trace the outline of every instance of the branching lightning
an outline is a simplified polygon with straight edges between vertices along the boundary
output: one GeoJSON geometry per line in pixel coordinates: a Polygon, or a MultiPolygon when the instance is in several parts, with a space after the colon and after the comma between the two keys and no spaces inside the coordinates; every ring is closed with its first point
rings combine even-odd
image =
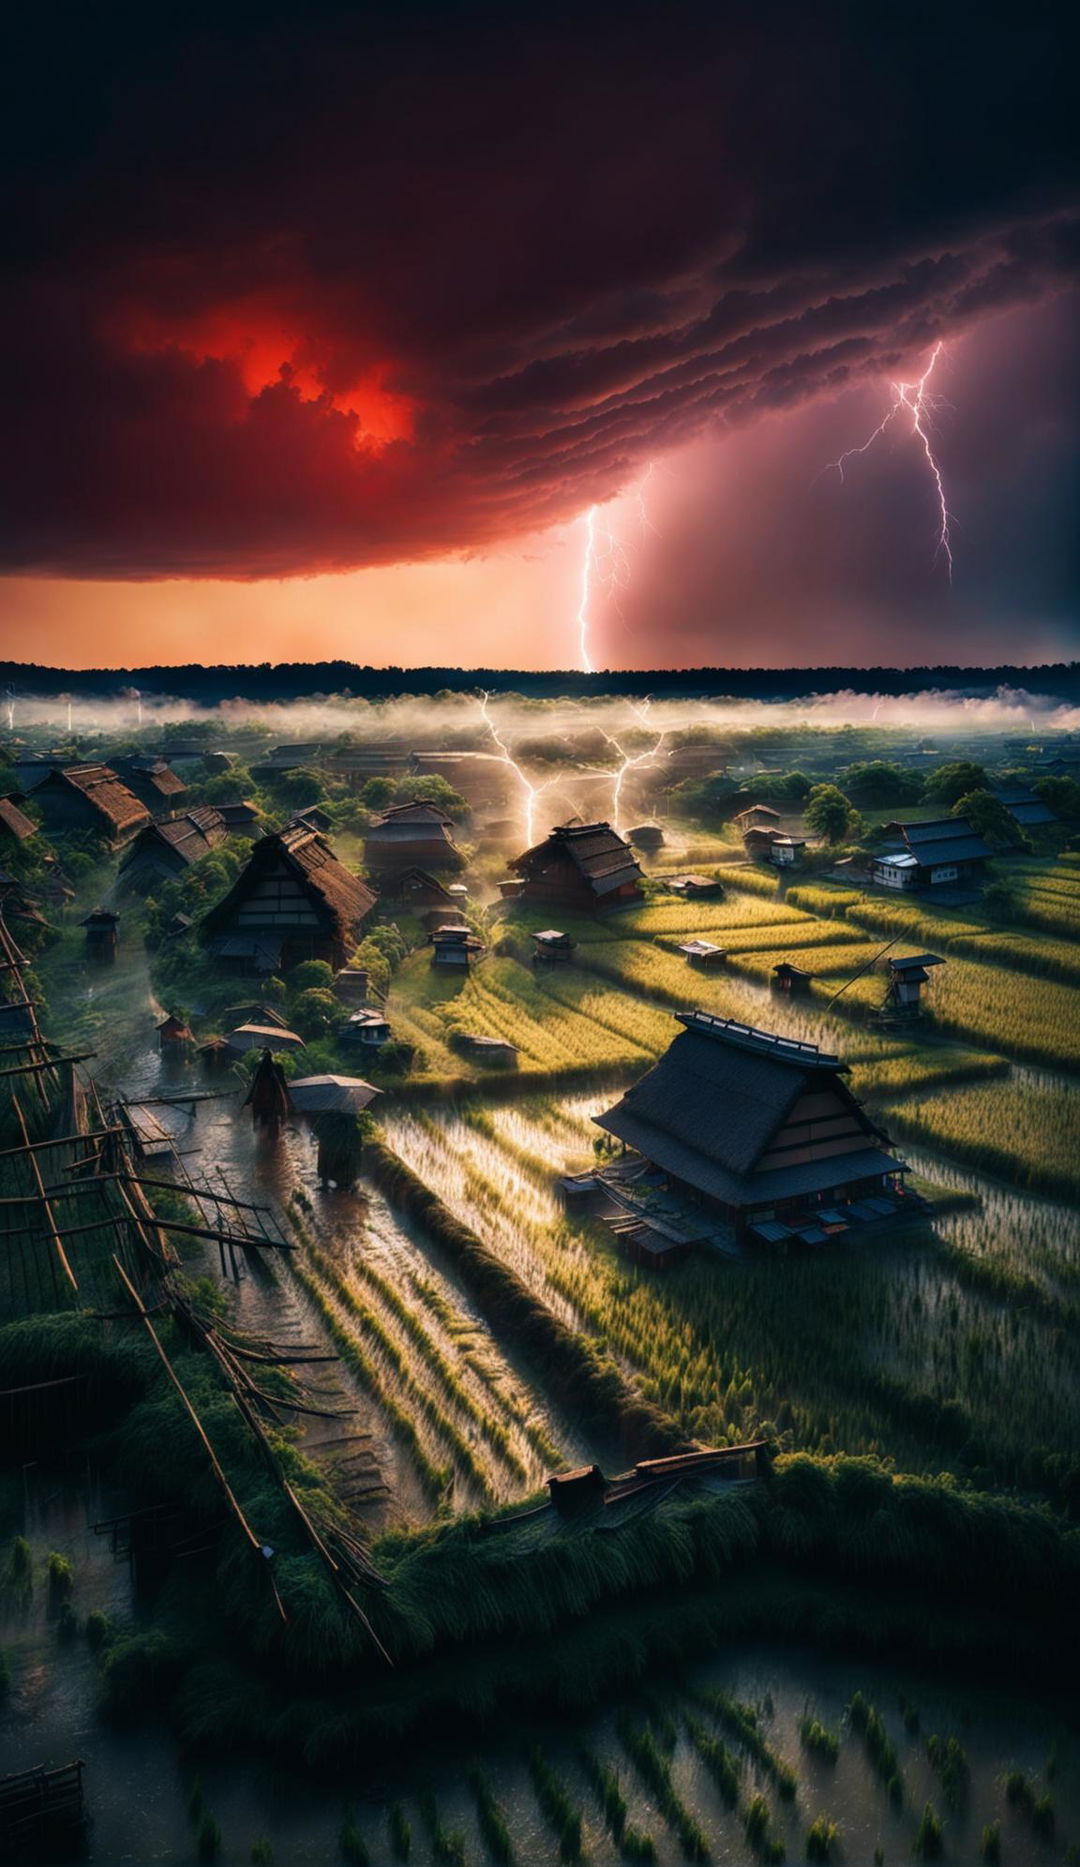
{"type": "Polygon", "coordinates": [[[524,826],[527,845],[531,847],[534,838],[536,805],[552,780],[538,786],[531,782],[513,756],[490,715],[489,706],[491,695],[485,691],[480,697],[480,709],[485,724],[497,749],[495,756],[511,770],[521,785],[524,796],[524,826]]]}
{"type": "Polygon", "coordinates": [[[882,420],[864,443],[846,450],[834,461],[830,462],[823,471],[836,470],[843,484],[846,462],[869,451],[903,410],[910,418],[910,431],[921,444],[934,489],[938,512],[938,525],[936,555],[944,558],[948,580],[952,582],[953,560],[951,545],[952,516],[949,511],[942,472],[935,455],[929,429],[933,413],[941,404],[941,399],[930,392],[929,383],[944,347],[939,340],[935,345],[923,374],[914,382],[893,381],[892,385],[893,401],[882,420]]]}
{"type": "Polygon", "coordinates": [[[624,781],[631,771],[646,769],[655,764],[670,729],[650,727],[649,718],[650,700],[647,696],[641,703],[630,702],[631,708],[643,727],[656,733],[655,743],[645,751],[635,754],[628,753],[617,737],[604,731],[603,736],[619,755],[622,764],[613,772],[606,775],[612,778],[611,824],[617,829],[619,825],[624,781]]]}

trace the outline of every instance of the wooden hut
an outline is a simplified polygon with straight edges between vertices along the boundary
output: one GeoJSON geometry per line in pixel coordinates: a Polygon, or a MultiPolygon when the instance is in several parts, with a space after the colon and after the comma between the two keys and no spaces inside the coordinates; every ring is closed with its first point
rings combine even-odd
{"type": "Polygon", "coordinates": [[[466,970],[478,961],[486,950],[483,942],[466,926],[445,925],[436,929],[430,936],[432,949],[431,962],[434,967],[462,970],[466,970]]]}
{"type": "Polygon", "coordinates": [[[849,1066],[816,1047],[697,1011],[676,1014],[683,1028],[662,1058],[614,1107],[595,1119],[599,1127],[631,1148],[667,1178],[668,1185],[713,1209],[742,1237],[758,1223],[780,1222],[786,1227],[837,1203],[895,1192],[907,1167],[888,1152],[889,1138],[867,1115],[844,1081],[849,1066]]]}
{"type": "Polygon", "coordinates": [[[83,764],[51,769],[48,776],[34,788],[34,802],[40,808],[46,833],[59,835],[74,832],[89,832],[116,848],[125,847],[151,820],[150,811],[128,788],[110,767],[100,764],[83,764]]]}
{"type": "Polygon", "coordinates": [[[170,1012],[157,1027],[159,1047],[163,1054],[167,1054],[182,1050],[194,1042],[193,1033],[183,1020],[170,1012]]]}
{"type": "Polygon", "coordinates": [[[403,908],[416,913],[434,910],[447,911],[455,906],[455,897],[449,887],[429,872],[416,865],[412,864],[404,868],[374,872],[371,880],[383,905],[403,908]]]}
{"type": "Polygon", "coordinates": [[[133,755],[114,759],[114,768],[121,781],[155,818],[171,813],[180,808],[187,793],[187,787],[183,780],[163,758],[147,755],[133,755]]]}
{"type": "Polygon", "coordinates": [[[687,899],[719,898],[723,896],[724,890],[722,881],[718,878],[694,873],[671,878],[667,883],[667,887],[677,895],[687,899]]]}
{"type": "Polygon", "coordinates": [[[734,819],[735,826],[745,836],[750,829],[779,829],[780,821],[780,812],[773,807],[766,804],[754,804],[739,813],[734,819]]]}
{"type": "Polygon", "coordinates": [[[336,1029],[339,1042],[349,1045],[380,1046],[391,1039],[391,1027],[384,1013],[374,1008],[359,1008],[336,1029]]]}
{"type": "Polygon", "coordinates": [[[532,935],[534,943],[533,964],[570,964],[575,946],[574,942],[565,932],[555,929],[548,929],[532,935]]]}
{"type": "Polygon", "coordinates": [[[812,975],[803,969],[786,961],[781,961],[772,970],[772,990],[795,996],[804,996],[810,993],[812,982],[812,975]]]}
{"type": "Polygon", "coordinates": [[[365,836],[365,858],[371,873],[382,875],[391,870],[417,868],[429,871],[461,869],[462,859],[454,839],[452,818],[442,807],[431,801],[422,799],[415,802],[391,806],[370,827],[365,836]]]}
{"type": "MultiPolygon", "coordinates": [[[[245,953],[236,953],[230,942],[256,942],[278,954],[277,964],[270,970],[287,970],[304,960],[321,958],[337,969],[344,965],[377,901],[371,889],[337,859],[325,838],[299,824],[255,842],[247,865],[227,895],[204,918],[200,930],[209,950],[223,960],[244,963],[245,953]]],[[[253,972],[259,969],[253,959],[247,963],[253,972]]]]}
{"type": "Polygon", "coordinates": [[[664,833],[660,825],[653,823],[647,823],[635,827],[627,831],[627,839],[635,847],[645,851],[655,851],[664,846],[665,840],[664,833]]]}
{"type": "Polygon", "coordinates": [[[643,874],[628,843],[607,822],[573,822],[555,827],[547,838],[510,862],[510,868],[523,878],[522,899],[582,911],[628,905],[640,899],[643,874]]]}
{"type": "Polygon", "coordinates": [[[163,880],[170,880],[183,873],[191,864],[226,840],[228,829],[220,812],[214,806],[197,806],[174,817],[149,824],[138,834],[121,863],[120,876],[124,885],[141,892],[150,890],[163,880]]]}
{"type": "Polygon", "coordinates": [[[507,1040],[493,1037],[480,1033],[461,1033],[458,1042],[463,1053],[472,1057],[478,1062],[490,1066],[516,1067],[519,1053],[518,1048],[507,1040]]]}
{"type": "Polygon", "coordinates": [[[887,958],[889,983],[886,995],[886,1006],[895,1016],[917,1017],[921,1009],[921,989],[930,979],[930,969],[945,963],[942,957],[927,953],[887,958]]]}
{"type": "Polygon", "coordinates": [[[689,964],[702,971],[712,971],[722,969],[726,963],[727,951],[716,944],[700,938],[694,938],[678,944],[676,950],[683,954],[689,964]]]}
{"type": "Polygon", "coordinates": [[[85,951],[87,959],[95,964],[114,965],[119,938],[118,930],[120,917],[116,911],[101,907],[97,907],[79,923],[86,929],[85,951]]]}

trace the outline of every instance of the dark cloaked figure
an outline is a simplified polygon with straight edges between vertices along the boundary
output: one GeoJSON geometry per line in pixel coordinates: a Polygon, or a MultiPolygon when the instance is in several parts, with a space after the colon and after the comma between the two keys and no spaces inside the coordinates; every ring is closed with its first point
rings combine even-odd
{"type": "Polygon", "coordinates": [[[318,1146],[318,1172],[320,1181],[324,1186],[333,1181],[340,1190],[351,1190],[359,1175],[362,1147],[362,1133],[359,1121],[353,1112],[329,1111],[313,1117],[312,1127],[318,1146]]]}
{"type": "Polygon", "coordinates": [[[264,1048],[255,1071],[243,1106],[251,1106],[254,1128],[262,1128],[274,1135],[278,1134],[290,1111],[290,1101],[283,1067],[268,1049],[264,1048]]]}

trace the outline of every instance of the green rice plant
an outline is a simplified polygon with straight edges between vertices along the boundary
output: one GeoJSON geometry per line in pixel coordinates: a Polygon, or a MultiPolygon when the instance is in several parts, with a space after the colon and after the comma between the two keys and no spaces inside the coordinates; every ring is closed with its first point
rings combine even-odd
{"type": "Polygon", "coordinates": [[[188,1796],[187,1809],[188,1821],[195,1826],[200,1822],[205,1812],[205,1799],[200,1777],[196,1776],[193,1780],[188,1796]]]}
{"type": "Polygon", "coordinates": [[[852,1728],[862,1737],[867,1754],[877,1774],[885,1784],[891,1799],[895,1802],[901,1801],[902,1788],[897,1755],[880,1713],[876,1707],[857,1691],[848,1705],[847,1716],[852,1728]]]}
{"type": "Polygon", "coordinates": [[[1010,1806],[1029,1814],[1033,1808],[1036,1800],[1034,1786],[1028,1776],[1022,1770],[1014,1769],[1007,1774],[1005,1781],[1006,1800],[1010,1806]]]}
{"type": "Polygon", "coordinates": [[[953,1735],[943,1738],[936,1734],[930,1734],[926,1740],[926,1753],[931,1766],[940,1777],[946,1800],[952,1805],[959,1803],[966,1793],[969,1777],[969,1768],[966,1754],[958,1739],[953,1735]]]}
{"type": "Polygon", "coordinates": [[[557,1841],[559,1859],[566,1862],[577,1862],[583,1858],[583,1823],[581,1811],[571,1802],[563,1782],[553,1769],[541,1750],[537,1748],[530,1753],[528,1761],[529,1772],[540,1808],[557,1841]]]}
{"type": "Polygon", "coordinates": [[[505,1817],[494,1795],[489,1781],[479,1766],[470,1769],[468,1781],[476,1805],[479,1828],[489,1853],[495,1861],[505,1864],[513,1863],[514,1855],[510,1834],[505,1817]]]}
{"type": "Polygon", "coordinates": [[[411,1826],[400,1803],[393,1803],[389,1813],[389,1827],[391,1850],[395,1860],[406,1861],[411,1857],[412,1833],[411,1826]]]}
{"type": "Polygon", "coordinates": [[[33,1587],[33,1561],[30,1543],[23,1535],[17,1535],[13,1540],[3,1587],[24,1604],[30,1600],[33,1587]]]}
{"type": "Polygon", "coordinates": [[[435,1861],[449,1867],[466,1867],[467,1857],[464,1837],[460,1832],[448,1830],[443,1822],[433,1795],[429,1791],[421,1799],[420,1807],[432,1842],[432,1850],[435,1861]]]}
{"type": "Polygon", "coordinates": [[[605,1825],[616,1844],[621,1844],[626,1830],[628,1809],[617,1771],[599,1758],[595,1752],[583,1746],[576,1755],[579,1767],[593,1791],[602,1810],[605,1825]]]}
{"type": "Polygon", "coordinates": [[[984,1825],[981,1834],[980,1855],[983,1862],[996,1864],[1001,1862],[1001,1831],[999,1821],[984,1825]]]}
{"type": "Polygon", "coordinates": [[[1036,1834],[1043,1840],[1050,1840],[1055,1833],[1056,1819],[1055,1809],[1053,1798],[1047,1793],[1036,1800],[1031,1810],[1031,1821],[1036,1834]]]}
{"type": "Polygon", "coordinates": [[[725,869],[724,878],[725,886],[751,893],[764,898],[775,898],[779,891],[779,878],[777,874],[747,865],[732,866],[725,869]]]}
{"type": "Polygon", "coordinates": [[[202,1815],[197,1834],[197,1849],[198,1857],[201,1862],[212,1862],[218,1859],[221,1851],[222,1839],[220,1827],[211,1813],[207,1812],[202,1815]]]}
{"type": "Polygon", "coordinates": [[[942,1856],[944,1849],[944,1837],[942,1825],[932,1803],[927,1802],[923,1810],[913,1843],[912,1852],[917,1860],[936,1860],[942,1856]]]}
{"type": "Polygon", "coordinates": [[[1077,1150],[1076,1090],[1011,1080],[960,1087],[947,1096],[914,1096],[884,1105],[888,1122],[897,1134],[926,1144],[937,1151],[1010,1182],[1071,1200],[1080,1195],[1080,1155],[1077,1150]]]}
{"type": "Polygon", "coordinates": [[[651,1863],[657,1860],[656,1846],[651,1834],[628,1827],[624,1832],[620,1845],[621,1858],[625,1861],[651,1863]]]}
{"type": "Polygon", "coordinates": [[[252,1845],[249,1858],[253,1867],[273,1867],[274,1861],[274,1852],[272,1844],[267,1838],[259,1838],[252,1845]]]}
{"type": "Polygon", "coordinates": [[[338,1850],[341,1859],[353,1867],[368,1867],[370,1860],[370,1852],[352,1811],[346,1811],[339,1831],[338,1850]]]}
{"type": "Polygon", "coordinates": [[[845,917],[849,907],[859,902],[860,895],[852,889],[835,886],[798,883],[787,887],[784,900],[791,906],[824,919],[845,917]]]}
{"type": "Polygon", "coordinates": [[[827,1728],[818,1720],[813,1718],[807,1714],[801,1719],[799,1727],[800,1743],[813,1755],[828,1763],[835,1765],[838,1759],[840,1746],[839,1734],[827,1728]]]}
{"type": "Polygon", "coordinates": [[[720,1690],[707,1689],[697,1695],[700,1702],[728,1734],[750,1755],[761,1770],[774,1782],[781,1797],[786,1800],[794,1800],[798,1780],[793,1770],[768,1744],[761,1730],[758,1714],[753,1707],[742,1703],[720,1690]]]}
{"type": "Polygon", "coordinates": [[[752,1799],[747,1808],[744,1820],[744,1828],[748,1844],[759,1858],[767,1862],[782,1862],[786,1856],[782,1841],[770,1833],[770,1814],[766,1800],[758,1793],[752,1799]]]}
{"type": "Polygon", "coordinates": [[[622,1745],[657,1802],[665,1819],[676,1834],[684,1857],[693,1861],[704,1861],[710,1858],[707,1839],[694,1818],[678,1796],[673,1783],[670,1763],[658,1746],[651,1730],[637,1727],[624,1715],[617,1722],[617,1734],[622,1745]]]}
{"type": "Polygon", "coordinates": [[[738,1767],[735,1760],[722,1741],[712,1735],[697,1721],[688,1717],[686,1721],[687,1734],[727,1807],[732,1810],[737,1806],[739,1787],[738,1767]]]}
{"type": "Polygon", "coordinates": [[[807,1831],[805,1846],[806,1860],[814,1862],[827,1862],[833,1859],[833,1853],[839,1838],[838,1825],[823,1814],[818,1814],[807,1831]]]}

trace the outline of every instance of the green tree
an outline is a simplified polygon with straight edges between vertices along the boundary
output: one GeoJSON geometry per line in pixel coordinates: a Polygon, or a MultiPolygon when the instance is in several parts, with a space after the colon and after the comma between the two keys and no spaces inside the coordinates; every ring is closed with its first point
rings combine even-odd
{"type": "Polygon", "coordinates": [[[923,781],[919,775],[895,764],[880,759],[853,764],[842,776],[848,793],[858,804],[873,808],[894,806],[917,801],[923,794],[923,781]]]}
{"type": "Polygon", "coordinates": [[[819,784],[812,788],[807,799],[804,818],[807,829],[823,838],[831,845],[840,844],[861,829],[861,822],[849,799],[835,784],[819,784]]]}
{"type": "Polygon", "coordinates": [[[952,808],[952,815],[965,820],[994,849],[1008,849],[1023,845],[1026,841],[1021,830],[1000,800],[986,789],[975,789],[959,798],[952,808]]]}
{"type": "Polygon", "coordinates": [[[1052,809],[1062,821],[1071,824],[1080,821],[1080,785],[1073,778],[1049,776],[1036,781],[1032,787],[1037,796],[1052,809]]]}
{"type": "Polygon", "coordinates": [[[961,798],[974,791],[988,788],[987,773],[983,767],[970,761],[955,761],[936,768],[927,778],[925,784],[926,799],[951,808],[961,798]]]}
{"type": "Polygon", "coordinates": [[[342,1007],[332,992],[316,988],[300,992],[293,1001],[290,1015],[295,1028],[302,1037],[315,1039],[325,1037],[342,1019],[342,1007]]]}

